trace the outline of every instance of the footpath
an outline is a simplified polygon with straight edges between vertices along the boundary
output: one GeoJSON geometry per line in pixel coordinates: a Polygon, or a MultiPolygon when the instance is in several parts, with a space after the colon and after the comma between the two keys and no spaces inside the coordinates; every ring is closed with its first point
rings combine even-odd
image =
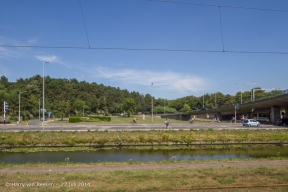
{"type": "Polygon", "coordinates": [[[139,170],[146,170],[165,169],[188,168],[207,168],[230,167],[249,167],[262,166],[266,167],[277,166],[288,166],[288,160],[267,160],[261,161],[244,161],[222,162],[214,162],[186,163],[179,163],[161,164],[157,164],[127,165],[98,165],[92,166],[88,165],[70,166],[69,165],[65,166],[53,166],[49,167],[48,165],[44,167],[39,167],[17,168],[4,168],[0,170],[0,173],[4,174],[21,173],[36,173],[59,172],[79,172],[102,171],[111,171],[122,170],[126,171],[139,170]]]}

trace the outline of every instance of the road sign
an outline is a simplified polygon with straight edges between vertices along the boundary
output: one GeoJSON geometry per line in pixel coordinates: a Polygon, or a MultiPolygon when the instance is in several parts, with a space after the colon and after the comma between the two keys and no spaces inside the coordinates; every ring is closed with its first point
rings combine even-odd
{"type": "Polygon", "coordinates": [[[235,109],[239,109],[240,106],[239,103],[236,103],[235,107],[237,108],[235,109]]]}
{"type": "Polygon", "coordinates": [[[4,102],[4,111],[3,109],[4,113],[9,110],[9,103],[5,101],[4,102]]]}
{"type": "Polygon", "coordinates": [[[9,107],[9,103],[5,101],[4,100],[4,105],[5,111],[8,111],[9,107]]]}

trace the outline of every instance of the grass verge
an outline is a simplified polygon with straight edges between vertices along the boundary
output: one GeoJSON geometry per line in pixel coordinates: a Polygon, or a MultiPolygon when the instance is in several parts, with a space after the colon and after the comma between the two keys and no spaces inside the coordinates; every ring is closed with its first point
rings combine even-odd
{"type": "Polygon", "coordinates": [[[179,191],[237,191],[287,191],[288,183],[288,171],[287,166],[280,166],[266,167],[262,166],[244,167],[223,167],[214,168],[212,167],[202,168],[179,168],[173,169],[135,170],[131,171],[125,170],[110,171],[70,172],[62,172],[54,173],[50,172],[44,173],[26,173],[0,174],[1,183],[0,186],[1,191],[7,191],[11,192],[22,191],[94,191],[179,191]]]}
{"type": "Polygon", "coordinates": [[[192,129],[190,130],[181,130],[177,131],[173,130],[163,130],[141,131],[124,131],[126,130],[118,131],[91,131],[89,130],[85,132],[81,131],[21,131],[17,132],[3,131],[0,132],[0,146],[20,147],[23,146],[35,146],[39,145],[50,146],[64,145],[68,146],[81,145],[92,145],[96,144],[100,145],[111,144],[120,146],[126,144],[130,145],[137,144],[166,144],[168,145],[172,143],[185,144],[189,145],[194,143],[209,144],[223,143],[223,144],[247,142],[247,143],[260,142],[277,142],[281,145],[288,142],[288,130],[269,130],[263,129],[249,130],[245,129],[237,130],[233,129],[225,130],[203,129],[197,130],[192,129]]]}

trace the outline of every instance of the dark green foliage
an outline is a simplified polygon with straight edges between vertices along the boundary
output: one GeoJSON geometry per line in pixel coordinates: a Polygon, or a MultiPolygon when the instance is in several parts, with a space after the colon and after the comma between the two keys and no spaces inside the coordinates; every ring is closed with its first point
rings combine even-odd
{"type": "Polygon", "coordinates": [[[70,124],[71,123],[84,122],[111,122],[111,117],[104,116],[100,116],[86,117],[71,116],[69,119],[70,124]]]}
{"type": "Polygon", "coordinates": [[[80,117],[76,116],[73,116],[69,117],[69,122],[72,123],[76,123],[81,121],[80,117]]]}
{"type": "MultiPolygon", "coordinates": [[[[48,112],[51,112],[51,118],[55,117],[63,119],[69,116],[80,116],[103,115],[108,116],[112,114],[117,115],[126,111],[126,114],[133,115],[139,112],[151,113],[152,107],[152,96],[148,94],[143,95],[138,92],[125,90],[108,86],[104,86],[103,84],[91,83],[74,79],[56,79],[45,76],[45,117],[48,118],[48,112]]],[[[24,121],[41,117],[43,112],[39,110],[42,108],[42,94],[43,80],[40,74],[27,79],[17,79],[16,82],[9,82],[5,76],[0,76],[0,104],[5,101],[9,102],[9,110],[6,114],[12,122],[18,119],[19,95],[22,91],[21,98],[21,116],[24,121]]],[[[240,103],[241,97],[244,102],[250,101],[251,90],[244,92],[238,92],[235,96],[229,95],[225,95],[219,92],[210,94],[207,93],[198,97],[192,95],[173,100],[168,100],[164,98],[153,98],[153,103],[154,113],[173,113],[179,111],[187,111],[197,109],[201,109],[203,105],[208,108],[211,108],[240,103]]],[[[256,99],[259,98],[274,96],[281,94],[281,91],[275,91],[267,92],[260,90],[255,92],[256,99]]],[[[108,119],[99,118],[91,121],[111,121],[108,119]]],[[[1,110],[0,115],[4,116],[1,110]]]]}
{"type": "Polygon", "coordinates": [[[81,121],[84,122],[103,122],[101,121],[106,122],[111,122],[111,117],[103,116],[95,116],[91,117],[81,117],[81,121]]]}

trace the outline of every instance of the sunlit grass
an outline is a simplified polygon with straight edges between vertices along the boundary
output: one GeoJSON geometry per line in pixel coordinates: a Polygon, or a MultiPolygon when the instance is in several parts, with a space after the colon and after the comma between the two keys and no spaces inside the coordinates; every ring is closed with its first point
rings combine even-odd
{"type": "Polygon", "coordinates": [[[3,131],[0,132],[0,145],[17,146],[58,145],[62,145],[73,146],[77,144],[97,144],[101,145],[108,144],[120,145],[125,144],[169,144],[174,143],[187,144],[191,144],[199,142],[205,142],[202,144],[210,144],[218,142],[224,143],[259,142],[279,142],[279,144],[283,145],[288,142],[288,130],[246,130],[248,129],[240,130],[225,130],[201,129],[199,130],[181,130],[177,131],[173,130],[163,130],[141,131],[124,131],[126,130],[118,131],[64,131],[21,131],[17,132],[3,131]]]}
{"type": "MultiPolygon", "coordinates": [[[[120,117],[122,116],[111,116],[111,122],[87,122],[71,123],[74,124],[93,124],[97,125],[102,124],[131,124],[132,121],[134,117],[137,119],[137,124],[164,124],[165,118],[161,118],[160,116],[154,115],[153,118],[153,123],[152,123],[152,119],[151,115],[145,115],[145,119],[142,118],[142,115],[131,115],[130,117],[126,116],[120,117]]],[[[174,124],[188,124],[188,121],[184,120],[180,120],[170,119],[168,117],[168,121],[173,125],[174,124]]],[[[64,121],[59,120],[55,120],[55,121],[46,122],[49,124],[72,124],[67,120],[62,120],[64,121]]],[[[211,123],[211,121],[207,120],[203,121],[205,120],[196,119],[195,122],[196,123],[201,123],[199,124],[206,123],[211,123]]],[[[222,122],[225,123],[227,122],[222,122]]]]}
{"type": "Polygon", "coordinates": [[[67,172],[27,173],[0,174],[0,178],[2,182],[0,186],[1,191],[7,191],[11,192],[18,191],[103,191],[188,191],[194,190],[199,191],[218,191],[224,191],[265,191],[269,192],[276,191],[286,191],[287,188],[288,178],[284,176],[288,174],[288,169],[282,166],[264,167],[260,166],[246,167],[227,167],[223,166],[218,168],[188,168],[164,169],[142,170],[126,170],[78,172],[67,172]],[[12,184],[13,182],[26,184],[35,182],[44,183],[53,183],[53,187],[25,187],[19,188],[11,186],[7,188],[7,183],[12,184]],[[86,185],[81,187],[77,185],[86,185]]]}

